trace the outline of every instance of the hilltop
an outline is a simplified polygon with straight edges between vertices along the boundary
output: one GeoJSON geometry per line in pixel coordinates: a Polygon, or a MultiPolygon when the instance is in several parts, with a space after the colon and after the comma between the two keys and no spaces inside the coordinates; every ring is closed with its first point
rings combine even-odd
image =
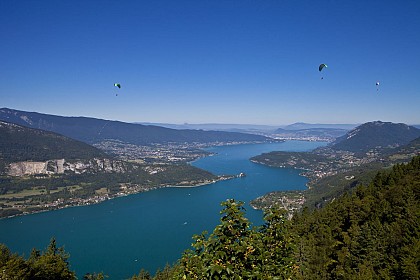
{"type": "Polygon", "coordinates": [[[331,143],[330,147],[335,150],[342,150],[357,153],[365,153],[372,149],[381,149],[385,148],[396,147],[407,144],[411,141],[419,137],[420,137],[420,129],[401,123],[396,123],[376,121],[363,124],[350,131],[343,136],[338,138],[333,142],[331,143]]]}

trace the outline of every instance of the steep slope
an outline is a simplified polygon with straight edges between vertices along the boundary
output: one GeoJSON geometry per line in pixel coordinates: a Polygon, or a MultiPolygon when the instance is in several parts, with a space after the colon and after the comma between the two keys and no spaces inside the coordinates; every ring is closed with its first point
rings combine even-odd
{"type": "Polygon", "coordinates": [[[336,150],[341,150],[359,153],[364,153],[375,148],[382,148],[395,147],[407,144],[411,141],[419,137],[420,137],[420,129],[400,123],[396,124],[396,123],[376,121],[363,124],[350,131],[345,135],[336,139],[331,145],[330,147],[336,150]]]}
{"type": "Polygon", "coordinates": [[[296,279],[420,279],[420,267],[419,263],[420,255],[419,245],[420,239],[420,197],[419,193],[420,179],[420,157],[416,156],[406,165],[396,165],[390,170],[378,173],[368,186],[359,186],[353,193],[337,198],[322,209],[313,212],[305,211],[295,216],[293,221],[295,234],[300,237],[300,260],[299,267],[303,268],[301,276],[296,279]]]}
{"type": "Polygon", "coordinates": [[[411,141],[406,145],[403,146],[398,149],[398,152],[404,152],[406,153],[415,151],[420,150],[420,137],[417,138],[411,141]]]}
{"type": "Polygon", "coordinates": [[[267,141],[271,138],[257,135],[231,132],[193,130],[178,130],[149,125],[145,125],[83,117],[67,117],[50,115],[31,112],[18,111],[6,108],[0,109],[0,120],[18,124],[24,126],[51,131],[91,144],[100,142],[108,139],[112,139],[138,145],[147,145],[157,143],[191,143],[196,142],[200,143],[245,141],[249,142],[254,141],[267,141]]]}
{"type": "Polygon", "coordinates": [[[30,161],[43,161],[51,159],[59,159],[63,158],[70,159],[88,159],[96,157],[107,157],[103,152],[98,149],[87,144],[55,133],[37,129],[33,129],[11,123],[0,121],[0,160],[11,162],[32,160],[30,161]]]}

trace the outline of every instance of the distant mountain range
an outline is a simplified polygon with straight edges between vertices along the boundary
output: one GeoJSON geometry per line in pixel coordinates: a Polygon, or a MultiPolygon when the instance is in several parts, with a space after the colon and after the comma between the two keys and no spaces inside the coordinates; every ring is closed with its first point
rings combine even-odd
{"type": "Polygon", "coordinates": [[[266,125],[241,124],[230,124],[214,123],[192,124],[187,123],[181,124],[159,123],[139,122],[139,124],[148,125],[152,125],[169,128],[176,129],[188,129],[215,130],[219,131],[242,132],[271,132],[278,128],[278,126],[266,125]]]}
{"type": "Polygon", "coordinates": [[[154,125],[176,129],[192,129],[213,130],[235,132],[255,134],[263,135],[271,137],[289,139],[313,139],[331,141],[340,136],[344,135],[349,130],[357,126],[354,124],[312,124],[300,122],[284,126],[262,125],[242,124],[219,124],[215,123],[195,124],[179,124],[157,123],[139,123],[145,125],[154,125]]]}
{"type": "Polygon", "coordinates": [[[189,129],[179,130],[150,125],[145,125],[106,120],[84,117],[67,117],[30,112],[21,111],[5,108],[0,109],[0,120],[32,128],[50,131],[87,143],[92,144],[111,139],[138,145],[143,145],[173,143],[195,143],[230,142],[255,142],[259,141],[263,142],[273,140],[267,137],[259,135],[233,132],[193,130],[189,129]]]}
{"type": "Polygon", "coordinates": [[[280,127],[286,130],[295,130],[314,129],[322,129],[320,128],[327,129],[336,129],[349,130],[354,128],[358,125],[356,124],[314,124],[299,122],[293,124],[282,127],[280,127]]]}
{"type": "Polygon", "coordinates": [[[380,148],[398,147],[399,146],[405,145],[419,137],[420,137],[420,129],[400,123],[383,122],[379,121],[374,121],[363,124],[355,128],[344,135],[338,138],[333,142],[331,143],[330,147],[336,150],[343,150],[358,153],[365,153],[371,149],[380,148]]]}
{"type": "Polygon", "coordinates": [[[193,124],[186,123],[182,124],[158,123],[139,122],[139,124],[148,125],[152,125],[170,128],[177,129],[199,129],[208,130],[231,131],[235,131],[239,130],[244,131],[258,131],[262,132],[266,131],[273,132],[280,128],[280,129],[289,130],[318,129],[339,129],[348,130],[352,129],[358,125],[356,124],[315,124],[299,122],[288,125],[278,126],[280,125],[264,125],[242,124],[223,124],[215,123],[193,124]]]}
{"type": "Polygon", "coordinates": [[[308,139],[312,138],[329,141],[336,140],[333,145],[336,149],[347,149],[351,151],[359,151],[363,152],[367,149],[378,146],[402,145],[413,139],[416,134],[415,130],[417,125],[411,127],[414,136],[405,137],[403,132],[388,132],[399,136],[387,137],[387,133],[371,132],[365,137],[364,133],[354,139],[350,140],[353,136],[347,135],[346,132],[357,134],[358,129],[366,127],[362,125],[356,128],[357,124],[313,124],[300,122],[280,127],[265,125],[235,124],[201,124],[129,123],[84,117],[68,117],[21,111],[5,108],[1,108],[0,113],[0,120],[32,128],[50,131],[90,144],[95,144],[107,140],[114,140],[137,145],[144,145],[174,143],[194,143],[229,142],[256,142],[271,141],[270,137],[281,138],[308,139]],[[354,140],[360,138],[365,138],[355,144],[354,140]],[[400,137],[401,139],[394,139],[400,137]]]}

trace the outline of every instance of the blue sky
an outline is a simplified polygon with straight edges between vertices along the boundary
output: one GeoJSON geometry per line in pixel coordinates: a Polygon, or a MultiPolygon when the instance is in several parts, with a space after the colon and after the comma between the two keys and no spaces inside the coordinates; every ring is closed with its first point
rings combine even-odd
{"type": "Polygon", "coordinates": [[[132,122],[203,123],[225,123],[281,125],[297,122],[320,123],[362,123],[375,120],[420,124],[420,1],[332,1],[227,0],[79,1],[37,1],[1,0],[0,6],[0,107],[68,116],[83,116],[132,122]],[[329,67],[319,74],[318,67],[320,63],[326,63],[329,67]],[[112,85],[117,82],[123,86],[119,90],[112,85]],[[379,91],[375,87],[376,80],[380,82],[379,91]]]}

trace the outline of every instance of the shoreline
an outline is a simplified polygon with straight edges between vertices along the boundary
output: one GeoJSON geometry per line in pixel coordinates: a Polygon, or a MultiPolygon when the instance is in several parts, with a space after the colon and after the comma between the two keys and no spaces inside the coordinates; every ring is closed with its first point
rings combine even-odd
{"type": "MultiPolygon", "coordinates": [[[[71,198],[70,200],[64,201],[62,198],[47,204],[41,205],[33,205],[33,210],[29,207],[13,208],[7,209],[10,210],[16,209],[16,210],[20,211],[20,209],[30,210],[19,213],[0,217],[0,219],[5,219],[34,214],[45,212],[58,210],[71,207],[87,206],[101,203],[108,200],[116,198],[140,193],[168,187],[175,188],[193,188],[213,184],[219,181],[232,179],[242,177],[239,175],[218,175],[216,179],[193,183],[185,182],[181,182],[177,185],[173,185],[145,186],[132,185],[129,183],[125,184],[125,189],[117,193],[111,194],[96,195],[88,198],[71,198]]],[[[213,156],[217,153],[209,153],[208,155],[197,158],[189,162],[189,164],[204,157],[213,156]]],[[[250,143],[232,143],[225,146],[249,144],[259,144],[258,140],[257,143],[252,142],[250,143]]],[[[281,139],[275,139],[274,141],[270,141],[269,143],[278,142],[284,142],[287,140],[281,139]]],[[[213,145],[216,146],[224,146],[222,145],[213,145]]]]}
{"type": "MultiPolygon", "coordinates": [[[[0,218],[1,219],[6,219],[21,216],[57,210],[70,207],[93,205],[112,199],[133,194],[150,191],[155,189],[168,187],[187,188],[198,187],[215,183],[222,180],[235,178],[238,176],[226,175],[215,175],[216,179],[197,182],[181,182],[175,185],[165,185],[165,184],[154,186],[145,186],[133,185],[130,183],[126,183],[120,184],[121,190],[116,193],[96,194],[86,198],[67,198],[65,201],[64,198],[58,198],[57,200],[39,205],[20,205],[16,207],[6,208],[0,206],[0,211],[5,213],[0,218]]],[[[202,148],[206,148],[222,146],[240,145],[247,144],[255,144],[279,142],[284,142],[285,140],[274,139],[270,141],[252,141],[225,143],[218,143],[202,147],[202,148]]],[[[205,152],[208,154],[199,156],[186,163],[190,164],[204,157],[214,156],[216,154],[211,152],[205,152]]]]}
{"type": "Polygon", "coordinates": [[[205,182],[199,183],[192,185],[174,185],[168,186],[166,187],[175,188],[193,188],[202,186],[209,185],[216,183],[220,181],[228,180],[232,179],[237,178],[237,176],[229,175],[220,175],[217,180],[213,180],[205,182]]]}
{"type": "Polygon", "coordinates": [[[46,212],[59,210],[67,208],[75,207],[79,207],[93,205],[101,203],[110,200],[131,195],[138,194],[155,190],[163,188],[194,188],[213,184],[224,180],[228,180],[236,178],[236,176],[228,175],[217,176],[217,179],[204,181],[205,182],[196,182],[195,184],[181,185],[163,185],[151,187],[140,187],[128,189],[114,194],[98,195],[91,197],[83,199],[79,198],[72,201],[63,201],[59,204],[54,204],[58,201],[51,202],[51,206],[33,206],[36,207],[43,207],[43,209],[35,210],[12,215],[8,216],[0,217],[0,219],[7,219],[46,212]]]}

